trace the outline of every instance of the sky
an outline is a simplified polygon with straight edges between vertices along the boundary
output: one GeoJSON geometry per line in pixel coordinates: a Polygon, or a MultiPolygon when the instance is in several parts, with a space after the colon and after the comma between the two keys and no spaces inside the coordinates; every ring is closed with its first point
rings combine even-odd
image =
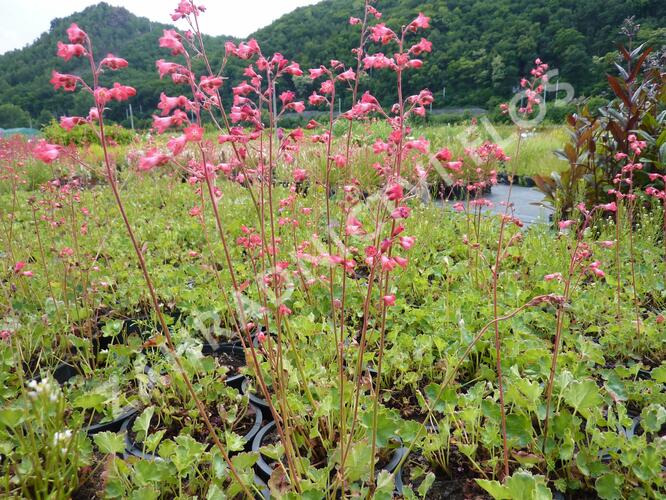
{"type": "MultiPolygon", "coordinates": [[[[56,17],[63,18],[101,0],[0,0],[0,54],[30,44],[49,28],[51,20],[56,17]]],[[[200,19],[202,32],[212,35],[229,35],[242,38],[298,7],[316,3],[320,0],[200,0],[196,0],[197,4],[202,3],[208,9],[200,19]]],[[[173,24],[170,15],[178,4],[178,0],[105,0],[111,5],[122,6],[138,16],[146,17],[154,21],[173,24]]]]}

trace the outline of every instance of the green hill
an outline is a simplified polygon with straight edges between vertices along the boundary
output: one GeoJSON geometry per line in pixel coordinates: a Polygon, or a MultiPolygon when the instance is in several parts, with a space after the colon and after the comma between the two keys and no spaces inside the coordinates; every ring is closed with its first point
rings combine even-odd
{"type": "MultiPolygon", "coordinates": [[[[605,86],[605,73],[611,71],[616,44],[624,39],[618,29],[624,19],[633,15],[641,27],[637,42],[646,41],[658,47],[666,45],[666,2],[655,0],[379,0],[376,5],[384,14],[383,21],[392,26],[408,23],[420,10],[430,16],[432,28],[426,35],[433,43],[433,53],[426,56],[424,68],[410,74],[406,84],[408,92],[429,87],[438,97],[446,86],[446,103],[439,97],[438,106],[493,105],[510,95],[512,89],[537,56],[559,70],[561,80],[573,85],[578,96],[602,93],[605,86]]],[[[28,47],[0,55],[0,104],[13,103],[29,113],[34,122],[42,123],[50,117],[65,114],[86,114],[90,102],[81,94],[55,93],[48,82],[52,70],[85,72],[85,61],[75,60],[66,63],[55,57],[56,44],[71,22],[76,22],[92,35],[99,56],[111,52],[128,60],[131,66],[119,74],[108,75],[137,88],[138,94],[132,101],[135,117],[148,117],[154,110],[160,94],[170,84],[159,80],[154,64],[155,59],[168,58],[168,52],[159,48],[157,40],[166,26],[135,16],[125,9],[101,3],[66,18],[53,20],[49,31],[28,47]]],[[[351,62],[350,50],[358,41],[358,27],[350,27],[346,21],[352,15],[360,17],[363,3],[359,0],[325,0],[312,6],[299,8],[254,33],[265,53],[278,51],[300,62],[303,68],[313,67],[334,58],[351,62]]],[[[392,99],[394,90],[394,77],[388,72],[374,74],[368,87],[381,99],[392,99]]],[[[220,57],[227,37],[207,37],[206,42],[213,59],[220,57]]],[[[115,106],[110,117],[121,122],[126,118],[127,106],[115,106]]],[[[235,61],[230,67],[231,76],[238,75],[241,63],[235,61]]],[[[299,91],[310,92],[307,83],[299,82],[299,91]]]]}

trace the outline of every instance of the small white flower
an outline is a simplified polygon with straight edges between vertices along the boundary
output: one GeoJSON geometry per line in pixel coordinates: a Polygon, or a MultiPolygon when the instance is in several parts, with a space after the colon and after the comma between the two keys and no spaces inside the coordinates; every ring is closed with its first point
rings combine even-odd
{"type": "Polygon", "coordinates": [[[71,439],[72,435],[72,431],[68,429],[66,429],[62,432],[56,432],[53,437],[53,444],[54,446],[58,446],[62,441],[68,441],[71,439]]]}

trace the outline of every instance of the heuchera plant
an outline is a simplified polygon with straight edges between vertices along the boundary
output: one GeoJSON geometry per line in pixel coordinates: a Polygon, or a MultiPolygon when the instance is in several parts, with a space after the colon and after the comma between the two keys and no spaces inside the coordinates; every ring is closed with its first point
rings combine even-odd
{"type": "MultiPolygon", "coordinates": [[[[390,283],[393,272],[408,265],[407,253],[416,240],[405,232],[404,220],[410,217],[406,179],[423,176],[423,170],[407,171],[405,163],[428,153],[429,143],[423,138],[411,138],[407,119],[412,115],[423,115],[434,97],[427,89],[414,95],[403,95],[403,78],[423,65],[421,58],[433,49],[431,43],[419,35],[429,27],[429,18],[422,14],[395,32],[383,23],[370,24],[382,15],[366,0],[362,19],[351,18],[349,23],[360,28],[354,68],[336,60],[309,70],[310,79],[321,86],[307,98],[310,105],[328,107],[330,120],[326,128],[313,121],[306,128],[284,133],[276,124],[283,112],[303,112],[306,103],[289,90],[278,91],[283,82],[305,74],[298,64],[277,53],[265,56],[255,39],[237,45],[229,41],[219,71],[214,71],[205,49],[198,19],[205,9],[187,0],[182,0],[171,17],[188,23],[188,31],[165,30],[158,42],[174,60],[159,59],[155,64],[160,76],[184,88],[181,96],[162,95],[152,124],[159,135],[178,129],[163,149],[159,146],[144,152],[136,168],[145,173],[171,164],[184,173],[197,196],[197,204],[189,213],[203,221],[206,209],[211,209],[231,284],[232,320],[237,334],[251,358],[259,388],[269,403],[285,452],[290,487],[299,493],[305,472],[299,459],[297,418],[287,402],[286,352],[292,348],[290,318],[293,312],[289,298],[297,288],[307,297],[319,288],[328,289],[328,316],[322,328],[335,347],[338,369],[338,413],[332,425],[338,446],[338,481],[334,488],[345,488],[348,480],[345,466],[359,429],[359,413],[369,329],[380,332],[372,396],[371,457],[377,454],[377,416],[387,309],[394,305],[400,296],[390,283]],[[376,143],[375,150],[383,158],[373,166],[381,179],[381,189],[372,202],[361,206],[362,193],[348,170],[355,158],[351,142],[352,122],[368,120],[372,116],[382,117],[390,126],[391,134],[376,143]],[[321,235],[313,230],[312,239],[287,246],[283,228],[305,224],[316,226],[312,207],[297,207],[298,186],[308,181],[308,171],[297,166],[295,159],[303,148],[319,148],[325,160],[325,226],[321,235]],[[224,200],[224,186],[230,182],[245,186],[255,205],[257,218],[245,224],[238,235],[220,218],[218,207],[224,200]],[[363,259],[368,275],[359,335],[355,339],[348,324],[347,279],[355,274],[358,259],[363,259]],[[359,74],[370,69],[395,73],[398,102],[385,106],[367,91],[360,96],[359,74]],[[256,273],[258,309],[247,307],[247,283],[241,282],[233,255],[234,241],[247,254],[256,273]],[[226,64],[233,57],[247,62],[243,81],[232,87],[233,101],[228,107],[221,96],[226,64]],[[276,172],[292,169],[288,197],[277,199],[276,172]],[[331,177],[334,170],[343,181],[343,199],[334,207],[331,177]],[[353,107],[336,117],[334,111],[343,92],[351,92],[353,107]],[[204,119],[218,128],[217,146],[204,136],[204,119]],[[394,55],[367,51],[369,42],[379,44],[394,55]],[[335,137],[334,124],[347,121],[350,125],[340,137],[335,137]],[[204,74],[195,74],[193,59],[204,61],[204,74]],[[335,286],[337,273],[342,274],[342,288],[335,286]],[[351,379],[347,368],[355,364],[351,379]],[[348,349],[351,339],[357,347],[348,349]]],[[[96,130],[103,148],[106,176],[133,247],[168,348],[176,363],[180,365],[142,250],[126,214],[117,181],[116,168],[108,153],[104,125],[104,108],[112,101],[125,101],[137,92],[131,87],[116,83],[109,89],[99,84],[100,73],[127,68],[127,61],[112,54],[96,61],[90,37],[74,23],[67,31],[69,43],[59,43],[57,51],[61,58],[87,57],[93,77],[91,83],[78,76],[52,72],[53,89],[73,92],[79,88],[93,96],[94,105],[87,117],[61,117],[61,125],[66,131],[79,124],[88,124],[96,130]]],[[[235,480],[247,492],[187,378],[190,394],[235,480]]],[[[49,164],[65,153],[62,147],[41,141],[34,155],[49,164]]],[[[301,388],[307,393],[314,410],[318,407],[299,369],[301,388]]],[[[367,482],[373,487],[375,462],[372,458],[367,482]]],[[[298,368],[301,364],[300,353],[293,352],[298,368]]]]}

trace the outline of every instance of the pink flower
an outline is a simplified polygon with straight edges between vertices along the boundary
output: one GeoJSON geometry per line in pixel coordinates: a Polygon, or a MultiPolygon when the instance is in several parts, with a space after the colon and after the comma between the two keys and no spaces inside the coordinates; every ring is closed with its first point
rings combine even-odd
{"type": "Polygon", "coordinates": [[[291,109],[295,112],[297,113],[301,113],[305,110],[305,106],[303,102],[304,101],[296,101],[298,102],[294,102],[287,105],[287,108],[291,109]]]}
{"type": "Polygon", "coordinates": [[[312,69],[307,70],[309,71],[309,75],[312,80],[316,80],[317,79],[325,74],[325,69],[322,67],[318,68],[312,69]]]}
{"type": "Polygon", "coordinates": [[[413,45],[410,49],[410,53],[411,53],[417,56],[425,52],[430,53],[432,50],[432,42],[431,42],[424,38],[421,38],[420,43],[413,45]]]}
{"type": "Polygon", "coordinates": [[[338,154],[333,157],[333,159],[337,167],[341,168],[345,167],[347,163],[347,159],[344,155],[340,154],[338,154]]]}
{"type": "Polygon", "coordinates": [[[62,128],[68,131],[72,130],[73,127],[80,123],[84,123],[85,119],[81,117],[71,117],[61,116],[60,119],[60,124],[62,128]]]}
{"type": "Polygon", "coordinates": [[[259,331],[256,335],[257,341],[260,343],[264,343],[267,337],[265,333],[263,331],[259,331]]]}
{"type": "Polygon", "coordinates": [[[405,269],[408,263],[408,259],[403,257],[397,256],[396,256],[393,258],[397,265],[404,269],[405,269]]]}
{"type": "Polygon", "coordinates": [[[287,307],[286,305],[282,304],[281,304],[278,309],[278,314],[282,316],[287,316],[292,314],[292,310],[287,307]]]}
{"type": "Polygon", "coordinates": [[[54,90],[58,90],[61,86],[64,91],[73,92],[76,88],[76,84],[79,78],[73,75],[66,74],[62,74],[52,70],[52,77],[50,83],[54,86],[54,90]]]}
{"type": "Polygon", "coordinates": [[[388,44],[392,40],[398,39],[394,32],[390,29],[386,27],[385,23],[381,23],[371,27],[371,37],[374,42],[380,42],[384,45],[388,44]]]}
{"type": "Polygon", "coordinates": [[[456,172],[460,172],[464,163],[461,161],[451,161],[446,163],[447,168],[456,172]]]}
{"type": "Polygon", "coordinates": [[[295,168],[292,173],[293,175],[294,182],[302,182],[306,180],[308,176],[307,171],[303,169],[297,168],[295,168]]]}
{"type": "Polygon", "coordinates": [[[615,241],[613,240],[606,240],[604,241],[600,241],[599,244],[601,246],[604,248],[613,248],[615,244],[615,241]]]}
{"type": "Polygon", "coordinates": [[[129,86],[122,85],[117,82],[115,82],[112,89],[109,90],[111,97],[117,101],[124,101],[136,95],[136,91],[133,87],[129,86]]]}
{"type": "Polygon", "coordinates": [[[22,271],[26,264],[24,261],[17,261],[14,267],[14,273],[18,273],[22,271]]]}
{"type": "Polygon", "coordinates": [[[391,216],[393,219],[397,219],[408,218],[410,214],[410,210],[408,207],[404,206],[400,206],[396,208],[391,212],[391,216]]]}
{"type": "Polygon", "coordinates": [[[70,257],[74,255],[74,251],[72,248],[68,247],[63,247],[59,253],[60,257],[63,258],[70,257]]]}
{"type": "Polygon", "coordinates": [[[169,159],[169,156],[165,154],[160,152],[156,149],[152,149],[145,156],[141,158],[139,162],[138,169],[142,171],[147,171],[153,169],[154,167],[163,165],[167,163],[169,159]]]}
{"type": "Polygon", "coordinates": [[[310,104],[310,105],[317,106],[322,105],[326,103],[326,99],[324,96],[320,95],[315,92],[314,92],[309,96],[308,100],[310,104]]]}
{"type": "Polygon", "coordinates": [[[128,62],[124,59],[117,57],[110,53],[102,60],[101,59],[100,66],[106,66],[113,70],[117,70],[128,66],[128,62]]]}
{"type": "Polygon", "coordinates": [[[576,223],[575,222],[574,220],[566,220],[562,221],[559,221],[558,225],[560,230],[563,230],[568,228],[572,225],[576,223]]]}
{"type": "Polygon", "coordinates": [[[157,131],[160,135],[162,133],[172,125],[172,117],[158,117],[157,115],[153,115],[153,126],[157,131]]]}
{"type": "Polygon", "coordinates": [[[163,59],[156,60],[156,66],[161,78],[168,74],[173,74],[177,73],[181,74],[185,74],[189,71],[182,66],[176,63],[168,62],[163,59]]]}
{"type": "Polygon", "coordinates": [[[61,149],[60,146],[54,145],[48,143],[43,139],[38,142],[37,146],[33,150],[35,156],[42,161],[48,164],[52,163],[55,160],[60,156],[61,149]]]}
{"type": "Polygon", "coordinates": [[[0,330],[0,340],[5,341],[9,340],[13,332],[10,330],[0,330]]]}
{"type": "Polygon", "coordinates": [[[337,79],[341,81],[354,81],[356,77],[355,73],[351,68],[337,76],[337,79]]]}
{"type": "Polygon", "coordinates": [[[562,274],[558,272],[556,273],[548,274],[544,276],[544,280],[547,281],[557,280],[558,281],[562,281],[562,274]]]}
{"type": "Polygon", "coordinates": [[[367,55],[363,60],[365,69],[382,69],[391,68],[395,66],[395,62],[393,58],[389,58],[382,53],[375,53],[377,54],[367,55]]]}
{"type": "Polygon", "coordinates": [[[192,142],[198,142],[202,140],[203,134],[203,128],[196,125],[192,125],[185,128],[184,133],[187,141],[192,142]]]}
{"type": "Polygon", "coordinates": [[[171,49],[171,55],[185,54],[185,50],[181,42],[180,35],[174,30],[163,30],[163,36],[159,38],[159,46],[165,48],[171,49]]]}
{"type": "Polygon", "coordinates": [[[593,273],[596,276],[601,278],[605,277],[605,272],[598,267],[602,266],[600,261],[594,261],[589,265],[588,270],[588,271],[593,273]]]}
{"type": "Polygon", "coordinates": [[[102,87],[95,88],[93,93],[94,95],[96,105],[100,108],[102,108],[112,99],[112,95],[109,89],[102,87]]]}
{"type": "Polygon", "coordinates": [[[181,136],[171,138],[168,142],[167,146],[174,156],[176,156],[181,153],[184,149],[186,145],[188,138],[184,135],[179,135],[181,136]]]}
{"type": "Polygon", "coordinates": [[[399,242],[403,249],[408,250],[413,246],[416,240],[414,237],[408,236],[403,236],[399,238],[399,242]]]}
{"type": "Polygon", "coordinates": [[[606,211],[616,212],[617,210],[617,206],[615,202],[613,202],[606,204],[602,204],[597,207],[601,209],[601,210],[606,211]]]}
{"type": "Polygon", "coordinates": [[[66,61],[68,61],[73,57],[80,57],[88,54],[82,44],[65,44],[59,41],[58,40],[57,47],[57,55],[62,58],[66,61]]]}
{"type": "Polygon", "coordinates": [[[402,186],[399,184],[395,183],[388,188],[386,192],[388,199],[392,201],[400,201],[403,197],[404,194],[402,186]]]}
{"type": "Polygon", "coordinates": [[[160,102],[157,107],[162,110],[162,116],[167,116],[174,108],[179,107],[189,110],[191,109],[191,103],[185,96],[181,95],[177,97],[168,97],[163,91],[160,96],[160,102]]]}
{"type": "Polygon", "coordinates": [[[223,81],[222,77],[216,76],[201,76],[200,81],[200,86],[202,90],[210,95],[214,94],[222,85],[223,81]]]}
{"type": "Polygon", "coordinates": [[[352,25],[358,25],[362,23],[361,19],[354,17],[350,17],[349,20],[349,24],[352,25]]]}
{"type": "Polygon", "coordinates": [[[386,295],[382,297],[383,303],[388,307],[393,306],[395,303],[396,299],[395,295],[386,295]]]}
{"type": "Polygon", "coordinates": [[[437,159],[442,162],[447,162],[451,160],[452,159],[452,155],[451,151],[447,148],[443,148],[436,153],[436,159],[437,159]]]}
{"type": "Polygon", "coordinates": [[[420,137],[417,139],[407,141],[404,145],[404,149],[408,151],[414,149],[424,154],[428,153],[429,143],[424,137],[420,137]]]}
{"type": "Polygon", "coordinates": [[[462,212],[465,210],[465,206],[464,205],[462,202],[457,202],[453,204],[452,207],[456,212],[462,212]]]}
{"type": "Polygon", "coordinates": [[[299,76],[299,77],[303,75],[303,72],[298,63],[294,62],[291,63],[284,68],[284,72],[290,75],[295,76],[299,76]]]}
{"type": "Polygon", "coordinates": [[[80,44],[84,42],[87,36],[86,32],[80,29],[76,23],[72,23],[66,31],[69,41],[73,44],[80,44]]]}
{"type": "Polygon", "coordinates": [[[362,227],[362,223],[358,219],[352,215],[349,215],[346,226],[346,234],[351,236],[352,235],[357,235],[366,234],[362,227]]]}
{"type": "Polygon", "coordinates": [[[426,16],[422,13],[419,13],[416,19],[411,22],[408,27],[411,31],[415,31],[420,28],[421,29],[427,29],[431,26],[429,24],[430,18],[426,16]]]}
{"type": "Polygon", "coordinates": [[[283,106],[293,101],[295,97],[295,96],[294,92],[290,91],[283,91],[279,96],[279,98],[282,102],[283,106]]]}

